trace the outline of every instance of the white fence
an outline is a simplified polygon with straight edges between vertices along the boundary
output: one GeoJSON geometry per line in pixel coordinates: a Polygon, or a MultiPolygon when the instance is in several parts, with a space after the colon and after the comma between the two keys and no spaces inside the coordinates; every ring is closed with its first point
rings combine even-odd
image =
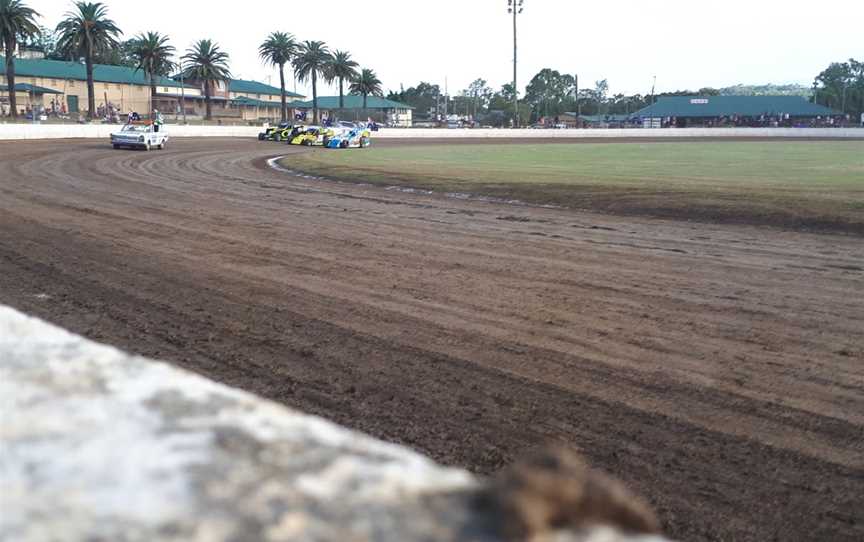
{"type": "MultiPolygon", "coordinates": [[[[671,129],[567,129],[563,130],[501,129],[381,129],[372,136],[379,138],[412,139],[453,138],[485,139],[494,138],[517,138],[522,139],[539,138],[572,139],[599,138],[688,138],[692,137],[733,138],[747,137],[762,138],[805,138],[864,139],[864,128],[691,128],[671,129]]],[[[87,138],[108,138],[111,132],[119,129],[119,125],[80,125],[0,124],[0,140],[87,138]]],[[[165,128],[172,137],[256,137],[262,128],[253,126],[193,126],[169,125],[165,128]]]]}

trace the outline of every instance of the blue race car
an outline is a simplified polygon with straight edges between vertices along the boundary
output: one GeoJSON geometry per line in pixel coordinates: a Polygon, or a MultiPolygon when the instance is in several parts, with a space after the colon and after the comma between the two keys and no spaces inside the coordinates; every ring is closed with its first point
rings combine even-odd
{"type": "Polygon", "coordinates": [[[349,125],[346,123],[341,126],[341,129],[336,129],[333,134],[329,139],[327,143],[327,148],[365,148],[371,145],[370,131],[365,126],[349,125]]]}

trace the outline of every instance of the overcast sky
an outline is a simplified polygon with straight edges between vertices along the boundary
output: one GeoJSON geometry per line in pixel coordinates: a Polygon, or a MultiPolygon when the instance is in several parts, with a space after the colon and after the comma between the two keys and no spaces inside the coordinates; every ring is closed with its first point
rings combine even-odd
{"type": "MultiPolygon", "coordinates": [[[[657,92],[736,84],[809,83],[829,62],[864,57],[861,23],[864,19],[864,0],[836,0],[827,4],[789,0],[733,0],[696,2],[689,0],[586,2],[575,0],[524,0],[524,12],[519,17],[519,88],[523,88],[535,73],[545,67],[579,75],[581,87],[592,86],[595,80],[608,78],[612,93],[649,93],[656,74],[657,92]]],[[[331,48],[349,50],[361,65],[376,70],[387,91],[412,86],[422,80],[449,86],[452,95],[480,76],[496,89],[512,79],[512,21],[507,12],[507,0],[326,0],[254,0],[225,2],[196,0],[106,0],[110,15],[129,37],[141,31],[153,30],[168,34],[177,50],[185,50],[195,39],[214,39],[230,55],[234,77],[269,81],[278,87],[278,75],[257,58],[257,47],[271,30],[288,31],[301,40],[324,40],[331,48]]],[[[41,23],[53,28],[72,4],[71,0],[25,0],[43,15],[41,23]]]]}

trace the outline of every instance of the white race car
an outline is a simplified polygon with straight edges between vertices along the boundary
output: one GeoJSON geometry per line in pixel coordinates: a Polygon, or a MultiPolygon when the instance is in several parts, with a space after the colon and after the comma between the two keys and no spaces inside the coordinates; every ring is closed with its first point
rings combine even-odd
{"type": "Polygon", "coordinates": [[[164,130],[164,125],[155,125],[151,123],[137,122],[133,122],[124,126],[119,132],[112,133],[110,137],[113,148],[117,149],[122,147],[137,148],[143,149],[149,151],[151,148],[155,147],[161,150],[165,148],[168,140],[168,134],[164,130]]]}

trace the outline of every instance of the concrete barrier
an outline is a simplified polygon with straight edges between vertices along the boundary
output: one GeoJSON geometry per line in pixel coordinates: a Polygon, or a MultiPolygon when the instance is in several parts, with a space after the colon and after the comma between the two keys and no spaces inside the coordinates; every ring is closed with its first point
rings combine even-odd
{"type": "Polygon", "coordinates": [[[559,139],[618,138],[701,138],[705,137],[718,138],[815,138],[838,139],[864,139],[864,128],[682,128],[678,129],[567,129],[557,130],[525,129],[512,130],[500,129],[382,129],[372,137],[391,138],[475,138],[481,139],[498,138],[542,139],[551,138],[559,139]]]}
{"type": "MultiPolygon", "coordinates": [[[[864,139],[864,128],[693,128],[671,129],[574,129],[570,130],[440,129],[385,129],[375,132],[374,138],[421,138],[476,138],[480,139],[501,138],[554,138],[559,139],[610,138],[681,138],[699,137],[736,138],[746,137],[757,138],[814,138],[837,139],[864,139]]],[[[119,129],[119,125],[0,124],[0,140],[86,138],[108,138],[111,132],[119,129]]],[[[166,128],[171,137],[243,137],[254,138],[261,131],[261,127],[237,126],[198,126],[168,125],[166,128]]]]}
{"type": "MultiPolygon", "coordinates": [[[[98,138],[103,138],[107,141],[111,133],[120,129],[121,125],[109,125],[95,124],[91,125],[65,124],[0,124],[0,140],[41,139],[98,138]]],[[[254,138],[261,131],[261,127],[235,126],[198,126],[168,125],[166,129],[171,137],[245,137],[254,138]]]]}
{"type": "MultiPolygon", "coordinates": [[[[376,440],[161,363],[129,355],[89,341],[0,305],[0,538],[15,542],[107,540],[139,541],[344,540],[412,541],[499,540],[495,523],[474,504],[479,480],[463,470],[442,467],[410,450],[376,440]]],[[[659,542],[655,536],[626,536],[609,526],[556,533],[535,540],[659,542]]]]}

